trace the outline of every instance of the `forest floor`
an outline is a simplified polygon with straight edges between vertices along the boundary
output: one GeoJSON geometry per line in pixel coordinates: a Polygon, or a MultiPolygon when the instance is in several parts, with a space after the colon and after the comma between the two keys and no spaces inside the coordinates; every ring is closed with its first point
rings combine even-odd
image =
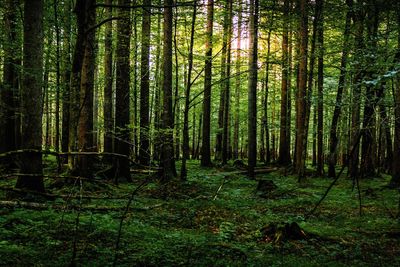
{"type": "Polygon", "coordinates": [[[144,174],[134,174],[134,183],[116,185],[104,182],[72,181],[70,185],[59,188],[53,179],[46,179],[46,187],[55,199],[51,201],[35,197],[35,204],[28,206],[27,201],[13,202],[6,199],[6,191],[15,184],[15,176],[0,180],[0,249],[0,266],[111,266],[115,260],[117,266],[400,266],[400,249],[399,192],[386,187],[389,178],[385,176],[360,181],[360,192],[362,204],[362,217],[359,213],[359,195],[351,180],[341,177],[314,214],[306,216],[322,196],[332,179],[308,177],[304,183],[299,184],[296,177],[283,175],[280,171],[258,175],[256,179],[270,179],[278,187],[262,196],[256,190],[258,181],[250,180],[232,167],[221,169],[213,168],[205,169],[198,167],[198,161],[190,161],[188,181],[181,185],[169,186],[168,192],[155,181],[143,185],[144,174]],[[139,185],[143,186],[135,194],[128,210],[124,211],[133,192],[139,185]],[[119,232],[122,217],[124,222],[119,232]],[[119,243],[116,251],[117,239],[119,243]]]}

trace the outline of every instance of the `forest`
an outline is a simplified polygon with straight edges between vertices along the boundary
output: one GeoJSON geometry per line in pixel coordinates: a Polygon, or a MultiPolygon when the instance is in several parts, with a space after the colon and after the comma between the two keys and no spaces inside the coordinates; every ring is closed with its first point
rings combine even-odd
{"type": "Polygon", "coordinates": [[[400,1],[394,0],[1,0],[0,5],[0,189],[0,266],[396,266],[400,265],[400,56],[400,1]]]}

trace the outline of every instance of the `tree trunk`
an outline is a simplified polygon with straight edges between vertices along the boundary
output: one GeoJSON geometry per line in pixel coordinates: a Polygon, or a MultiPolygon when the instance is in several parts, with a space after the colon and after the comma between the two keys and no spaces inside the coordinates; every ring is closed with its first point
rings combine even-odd
{"type": "Polygon", "coordinates": [[[223,83],[224,89],[224,97],[223,120],[222,144],[222,164],[227,164],[228,158],[228,152],[229,146],[228,148],[229,141],[228,143],[229,134],[230,100],[230,83],[231,57],[232,23],[233,16],[232,5],[232,1],[228,1],[227,5],[228,9],[228,16],[229,18],[227,22],[228,23],[227,28],[227,40],[226,63],[226,71],[225,75],[226,77],[223,83]]]}
{"type": "MultiPolygon", "coordinates": [[[[183,153],[181,169],[181,180],[187,180],[187,173],[186,162],[189,157],[189,109],[190,101],[191,81],[191,77],[193,65],[193,52],[194,40],[195,28],[197,8],[197,1],[195,0],[193,6],[193,11],[191,27],[190,43],[189,47],[188,58],[188,63],[187,80],[185,94],[184,119],[183,126],[183,153]]],[[[193,141],[195,136],[193,134],[193,141]]],[[[194,152],[194,147],[192,147],[192,148],[194,152]]]]}
{"type": "MultiPolygon", "coordinates": [[[[93,151],[94,144],[93,141],[93,107],[94,85],[95,59],[96,59],[95,42],[95,30],[86,33],[86,41],[84,57],[82,65],[80,84],[80,111],[78,125],[78,151],[85,152],[93,151]]],[[[78,166],[77,170],[79,175],[83,177],[93,177],[92,168],[92,159],[87,155],[78,155],[78,166]]],[[[96,21],[96,10],[91,6],[95,4],[95,0],[93,0],[88,10],[86,22],[89,29],[94,26],[96,21]]]]}
{"type": "Polygon", "coordinates": [[[228,75],[226,72],[227,70],[228,40],[230,23],[229,24],[230,18],[230,11],[229,13],[230,0],[226,0],[224,3],[224,8],[223,15],[224,15],[223,22],[223,35],[222,39],[221,62],[221,74],[220,93],[218,113],[218,129],[216,135],[215,160],[222,160],[223,146],[224,119],[225,111],[224,113],[225,108],[226,84],[225,80],[227,79],[228,75]]]}
{"type": "Polygon", "coordinates": [[[173,122],[172,103],[172,41],[173,37],[172,33],[173,25],[173,15],[172,10],[173,0],[164,0],[164,27],[163,68],[163,102],[162,127],[162,136],[163,134],[161,149],[161,180],[164,184],[176,176],[176,172],[174,156],[173,128],[174,128],[173,122]]]}
{"type": "Polygon", "coordinates": [[[289,81],[289,77],[288,73],[289,69],[289,55],[288,42],[289,20],[289,0],[284,0],[283,26],[282,49],[282,72],[281,95],[280,134],[279,141],[279,152],[278,163],[285,166],[291,163],[290,154],[290,148],[288,144],[288,131],[291,130],[287,128],[289,118],[288,114],[288,108],[290,104],[288,100],[288,92],[290,89],[288,86],[289,81]]]}
{"type": "MultiPolygon", "coordinates": [[[[105,77],[103,115],[104,117],[104,152],[112,153],[114,151],[113,146],[113,134],[114,130],[113,109],[113,73],[112,69],[113,61],[112,55],[113,51],[112,44],[112,20],[105,25],[104,54],[104,75],[105,77]]],[[[106,14],[107,18],[112,18],[112,8],[108,7],[106,10],[106,14]]],[[[106,0],[105,4],[112,5],[112,0],[106,0]]]]}
{"type": "Polygon", "coordinates": [[[207,5],[207,16],[206,45],[206,50],[205,71],[204,69],[205,76],[204,83],[203,118],[203,126],[202,143],[201,162],[201,166],[207,167],[212,165],[211,159],[210,142],[210,128],[211,106],[211,98],[212,76],[212,48],[213,24],[214,4],[214,0],[208,0],[207,5]]]}
{"type": "MultiPolygon", "coordinates": [[[[116,129],[115,148],[116,153],[127,156],[125,157],[115,157],[115,166],[116,170],[115,177],[115,183],[122,181],[131,182],[129,158],[131,145],[130,138],[130,131],[129,127],[130,119],[130,41],[131,31],[130,10],[118,9],[118,17],[123,18],[117,21],[117,37],[116,70],[116,114],[115,125],[116,129]]],[[[131,5],[131,0],[119,0],[118,5],[131,5]]]]}
{"type": "MultiPolygon", "coordinates": [[[[395,105],[394,112],[395,117],[394,130],[394,140],[393,147],[394,149],[393,154],[392,173],[392,177],[390,182],[390,186],[394,188],[396,187],[399,188],[400,186],[400,74],[398,73],[395,78],[395,84],[394,107],[395,105]]],[[[397,63],[400,61],[400,3],[397,3],[397,11],[396,9],[398,32],[397,49],[394,62],[397,63]]]]}
{"type": "Polygon", "coordinates": [[[22,138],[21,145],[21,149],[33,149],[39,152],[22,152],[19,158],[20,170],[21,174],[30,174],[26,176],[19,176],[15,187],[42,192],[45,191],[43,180],[42,157],[41,151],[42,147],[42,95],[43,49],[43,0],[31,0],[25,1],[24,10],[24,23],[23,70],[24,70],[21,97],[22,127],[21,132],[22,138]]]}
{"type": "MultiPolygon", "coordinates": [[[[69,99],[69,152],[78,152],[78,125],[81,107],[80,106],[80,96],[81,74],[82,66],[87,43],[87,37],[86,32],[89,27],[88,22],[89,11],[92,4],[92,0],[88,1],[78,0],[75,7],[74,12],[76,13],[77,21],[77,34],[73,57],[72,66],[70,86],[69,99]]],[[[72,172],[76,172],[77,162],[77,155],[69,155],[69,167],[72,172]]]]}
{"type": "MultiPolygon", "coordinates": [[[[18,112],[15,99],[18,95],[18,66],[20,66],[18,48],[21,45],[17,39],[17,14],[18,2],[15,0],[8,0],[5,4],[6,6],[4,17],[5,33],[5,41],[3,44],[4,52],[3,81],[3,85],[1,89],[0,98],[0,153],[16,150],[17,146],[16,133],[17,129],[16,120],[17,112],[18,112]]],[[[13,161],[7,157],[3,162],[9,164],[13,161]]]]}
{"type": "MultiPolygon", "coordinates": [[[[68,152],[69,148],[69,144],[70,106],[71,89],[70,85],[71,75],[71,16],[66,16],[65,20],[63,24],[63,55],[62,59],[63,67],[62,67],[64,72],[62,76],[62,115],[61,148],[61,152],[68,152]]],[[[64,12],[71,12],[71,1],[66,1],[64,4],[64,12]]]]}
{"type": "MultiPolygon", "coordinates": [[[[240,105],[241,83],[241,75],[236,75],[235,86],[235,101],[234,124],[233,147],[233,159],[237,159],[239,155],[239,129],[240,105]]],[[[241,51],[242,19],[242,2],[243,1],[239,0],[238,6],[238,11],[237,34],[237,45],[236,72],[240,74],[241,68],[241,51]]]]}
{"type": "Polygon", "coordinates": [[[352,109],[350,133],[351,139],[350,143],[352,146],[356,146],[349,160],[349,176],[354,178],[354,177],[358,176],[359,154],[359,146],[358,137],[360,129],[360,113],[361,91],[361,85],[364,75],[364,67],[362,62],[363,60],[364,38],[363,36],[364,32],[364,12],[359,4],[356,7],[357,10],[353,13],[353,21],[355,29],[355,56],[356,60],[355,67],[355,73],[353,79],[352,109]]]}
{"type": "Polygon", "coordinates": [[[248,174],[251,179],[255,177],[254,169],[256,165],[257,155],[257,87],[257,64],[258,56],[257,58],[258,48],[258,0],[250,0],[249,34],[249,48],[250,52],[249,61],[249,71],[248,94],[248,140],[249,144],[248,155],[248,174]]]}
{"type": "Polygon", "coordinates": [[[317,110],[318,114],[317,137],[317,175],[321,176],[324,172],[323,146],[323,93],[324,71],[324,42],[323,13],[323,0],[316,0],[316,18],[318,22],[317,27],[317,43],[318,73],[317,83],[318,97],[318,103],[317,110]]]}
{"type": "MultiPolygon", "coordinates": [[[[365,100],[363,116],[363,131],[361,147],[361,156],[360,173],[362,177],[372,177],[376,174],[375,167],[375,160],[376,152],[374,148],[375,138],[375,109],[378,101],[376,93],[377,92],[376,88],[373,84],[369,83],[366,86],[365,100]]],[[[375,3],[370,0],[367,10],[367,43],[367,50],[371,54],[376,53],[377,47],[377,38],[379,23],[379,10],[375,3]]],[[[371,67],[376,64],[376,57],[368,57],[366,61],[368,68],[366,72],[366,79],[371,80],[375,79],[376,68],[371,67]]]]}
{"type": "Polygon", "coordinates": [[[338,141],[338,136],[337,131],[340,115],[342,111],[342,99],[344,87],[345,87],[347,71],[347,62],[350,46],[350,30],[353,5],[353,0],[346,0],[348,8],[343,36],[344,37],[343,44],[341,61],[340,70],[340,74],[338,84],[338,89],[336,99],[335,107],[330,130],[329,149],[328,172],[328,176],[332,178],[336,177],[335,167],[337,160],[338,141]]]}
{"type": "Polygon", "coordinates": [[[141,71],[140,102],[140,140],[139,161],[143,166],[148,166],[150,162],[149,135],[149,80],[149,76],[150,68],[149,70],[150,48],[150,37],[151,15],[151,8],[149,7],[151,4],[151,0],[144,0],[143,4],[144,6],[143,10],[142,29],[142,36],[141,59],[141,71]]]}
{"type": "Polygon", "coordinates": [[[60,51],[61,43],[61,33],[59,20],[58,15],[59,11],[58,10],[58,0],[54,0],[54,6],[53,4],[54,12],[54,18],[56,38],[56,97],[55,124],[55,148],[56,152],[59,152],[60,148],[60,104],[61,70],[61,49],[60,51]]]}
{"type": "Polygon", "coordinates": [[[306,134],[306,130],[307,96],[307,58],[308,36],[308,0],[300,0],[300,8],[299,25],[300,23],[299,32],[300,36],[298,80],[297,104],[296,121],[296,135],[295,158],[294,171],[298,176],[300,181],[304,178],[305,172],[305,161],[304,154],[306,149],[305,144],[306,144],[305,139],[307,138],[306,134]]]}

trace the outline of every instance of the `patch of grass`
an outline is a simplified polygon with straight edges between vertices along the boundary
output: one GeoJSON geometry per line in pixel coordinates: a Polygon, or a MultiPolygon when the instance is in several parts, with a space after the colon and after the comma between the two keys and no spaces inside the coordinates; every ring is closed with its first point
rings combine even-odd
{"type": "MultiPolygon", "coordinates": [[[[359,217],[359,203],[357,189],[353,190],[352,181],[341,178],[315,213],[311,217],[306,216],[323,194],[332,180],[325,178],[308,178],[304,184],[298,185],[296,177],[282,175],[278,172],[257,176],[261,179],[271,179],[278,187],[266,198],[259,197],[256,193],[257,181],[250,180],[244,175],[218,168],[200,168],[198,161],[188,161],[188,181],[175,187],[166,199],[160,195],[160,185],[156,183],[149,184],[135,196],[123,224],[118,254],[118,266],[340,266],[400,266],[399,221],[392,216],[398,212],[399,192],[385,188],[389,178],[385,176],[379,178],[360,181],[363,213],[359,217]],[[297,222],[307,235],[307,240],[289,240],[275,243],[264,240],[260,231],[266,224],[280,222],[297,222]]],[[[65,195],[47,203],[49,210],[31,210],[20,208],[0,208],[0,266],[65,266],[71,262],[74,246],[76,251],[75,264],[83,266],[103,266],[112,265],[120,220],[129,195],[144,178],[136,175],[133,183],[116,186],[108,184],[94,188],[92,184],[84,181],[82,188],[76,184],[69,184],[60,189],[53,188],[51,193],[65,195]],[[80,192],[85,196],[95,196],[80,201],[80,192]],[[54,205],[65,207],[52,209],[54,205]]],[[[13,186],[15,179],[0,180],[0,186],[13,186]]],[[[3,192],[0,197],[5,198],[3,192]]]]}

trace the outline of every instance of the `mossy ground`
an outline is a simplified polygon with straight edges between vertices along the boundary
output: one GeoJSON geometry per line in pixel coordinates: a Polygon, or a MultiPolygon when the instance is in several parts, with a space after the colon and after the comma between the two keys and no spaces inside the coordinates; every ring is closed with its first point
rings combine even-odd
{"type": "MultiPolygon", "coordinates": [[[[121,239],[117,256],[117,266],[362,266],[400,266],[400,221],[395,218],[398,212],[399,194],[396,190],[387,189],[388,177],[383,177],[360,181],[362,204],[362,216],[359,215],[359,202],[357,190],[353,190],[352,181],[342,177],[313,216],[305,216],[320,198],[332,180],[325,178],[308,178],[305,183],[299,184],[296,177],[282,175],[278,172],[262,175],[258,178],[273,180],[278,187],[267,199],[259,197],[255,191],[257,182],[238,174],[229,174],[229,170],[201,169],[197,161],[190,161],[188,181],[167,195],[162,194],[159,183],[151,183],[137,193],[123,223],[121,239]],[[264,239],[260,231],[264,226],[276,222],[297,222],[309,237],[305,240],[290,240],[275,242],[264,239]]],[[[58,189],[49,189],[51,193],[73,196],[70,200],[59,198],[46,204],[53,208],[38,210],[19,208],[0,208],[0,266],[70,266],[74,248],[76,253],[74,263],[79,266],[109,266],[113,263],[120,220],[130,194],[144,179],[141,175],[135,175],[133,184],[108,185],[96,185],[85,181],[58,189]],[[84,196],[97,196],[97,199],[79,198],[80,194],[84,196]],[[54,209],[54,205],[65,206],[65,209],[54,209]],[[82,210],[78,212],[78,206],[82,204],[82,210]]],[[[0,180],[0,186],[10,186],[16,183],[14,179],[0,180]]],[[[5,192],[0,192],[1,201],[5,199],[5,192]]],[[[53,181],[49,179],[46,183],[48,189],[53,181]]]]}

